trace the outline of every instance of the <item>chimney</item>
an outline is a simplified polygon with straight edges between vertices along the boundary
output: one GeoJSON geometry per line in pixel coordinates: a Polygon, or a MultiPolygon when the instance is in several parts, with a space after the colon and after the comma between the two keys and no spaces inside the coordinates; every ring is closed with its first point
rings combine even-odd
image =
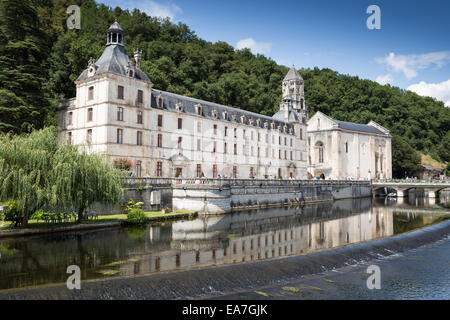
{"type": "Polygon", "coordinates": [[[140,69],[141,67],[142,55],[142,51],[140,50],[136,50],[134,53],[134,57],[136,64],[136,68],[140,69]]]}

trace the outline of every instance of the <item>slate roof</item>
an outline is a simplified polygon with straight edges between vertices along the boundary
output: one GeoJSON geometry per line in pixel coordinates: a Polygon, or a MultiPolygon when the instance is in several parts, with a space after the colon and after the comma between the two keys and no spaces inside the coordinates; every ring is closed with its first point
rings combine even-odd
{"type": "Polygon", "coordinates": [[[155,89],[152,89],[151,100],[151,108],[180,112],[176,110],[176,105],[180,102],[182,103],[183,107],[182,113],[192,114],[197,115],[195,106],[199,104],[202,106],[202,117],[224,121],[228,121],[232,123],[241,123],[241,116],[245,115],[246,119],[245,124],[252,126],[257,127],[264,128],[264,122],[268,121],[268,129],[272,129],[271,124],[273,121],[277,130],[279,126],[286,127],[289,134],[292,127],[292,134],[295,134],[293,125],[289,123],[270,117],[255,113],[202,100],[176,94],[155,89]],[[157,100],[160,95],[163,97],[163,104],[162,108],[157,105],[157,100]],[[212,115],[212,110],[217,110],[217,118],[212,115]],[[228,115],[227,119],[224,118],[223,112],[226,111],[228,115]],[[253,126],[248,120],[253,119],[253,126]],[[236,121],[233,120],[233,115],[236,115],[236,121]],[[260,125],[256,124],[258,119],[260,120],[260,125]]]}
{"type": "Polygon", "coordinates": [[[373,126],[365,124],[360,124],[349,122],[334,120],[338,125],[339,128],[346,130],[362,132],[377,134],[385,135],[386,134],[373,126]]]}
{"type": "MultiPolygon", "coordinates": [[[[125,51],[124,47],[120,45],[115,44],[113,45],[107,45],[100,58],[95,62],[96,70],[95,75],[106,73],[111,73],[120,75],[124,76],[128,76],[126,70],[126,69],[129,64],[131,67],[131,61],[125,51]]],[[[147,75],[139,69],[133,66],[134,70],[133,74],[133,78],[147,82],[151,82],[147,75]]],[[[77,81],[87,79],[88,77],[88,68],[82,72],[77,81]]]]}
{"type": "Polygon", "coordinates": [[[303,80],[303,79],[295,68],[295,67],[293,64],[291,68],[285,77],[283,81],[296,80],[303,80]]]}

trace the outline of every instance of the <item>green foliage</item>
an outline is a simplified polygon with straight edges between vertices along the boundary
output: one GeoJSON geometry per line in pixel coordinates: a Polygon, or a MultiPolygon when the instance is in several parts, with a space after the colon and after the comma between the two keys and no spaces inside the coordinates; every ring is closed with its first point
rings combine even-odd
{"type": "Polygon", "coordinates": [[[135,208],[130,210],[127,215],[127,221],[130,223],[137,224],[141,224],[146,222],[147,220],[147,218],[144,212],[140,209],[135,208]]]}
{"type": "Polygon", "coordinates": [[[420,155],[410,146],[406,140],[399,136],[393,134],[392,141],[392,148],[393,176],[396,178],[404,178],[405,174],[410,175],[413,171],[417,170],[421,160],[420,155]]]}
{"type": "Polygon", "coordinates": [[[129,212],[134,209],[142,209],[142,207],[144,204],[144,202],[137,202],[137,203],[132,199],[131,198],[127,204],[126,212],[129,212]]]}
{"type": "Polygon", "coordinates": [[[84,151],[80,151],[77,147],[66,144],[58,144],[57,133],[53,126],[42,130],[36,130],[29,134],[22,135],[4,134],[0,135],[0,200],[17,199],[24,211],[25,225],[28,220],[29,215],[44,207],[67,208],[75,208],[80,217],[85,208],[96,201],[113,204],[119,202],[122,196],[121,180],[123,176],[122,172],[114,168],[104,155],[88,154],[84,151]]]}
{"type": "Polygon", "coordinates": [[[5,205],[8,206],[8,211],[7,209],[4,213],[4,220],[7,221],[14,221],[16,218],[21,216],[23,212],[23,209],[19,202],[14,200],[9,200],[11,201],[7,201],[5,205]]]}
{"type": "Polygon", "coordinates": [[[448,162],[446,167],[446,171],[445,172],[446,176],[449,176],[450,178],[450,162],[448,162]]]}

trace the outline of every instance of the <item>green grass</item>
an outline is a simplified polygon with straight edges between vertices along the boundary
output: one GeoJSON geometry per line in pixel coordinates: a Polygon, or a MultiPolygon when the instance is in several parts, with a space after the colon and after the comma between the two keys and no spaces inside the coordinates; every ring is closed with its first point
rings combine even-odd
{"type": "MultiPolygon", "coordinates": [[[[162,218],[170,218],[187,214],[193,214],[197,211],[180,210],[178,211],[164,214],[160,211],[144,212],[146,216],[149,220],[154,220],[162,218]]],[[[81,222],[84,224],[91,224],[108,222],[127,221],[127,214],[117,214],[115,215],[99,215],[97,220],[89,220],[81,222]]],[[[68,226],[76,224],[72,222],[69,223],[47,224],[40,220],[39,222],[36,220],[29,220],[27,228],[51,228],[57,226],[68,226]]],[[[10,229],[13,228],[12,223],[13,222],[5,221],[3,226],[0,227],[0,230],[10,229]]],[[[20,227],[16,228],[20,230],[20,227]]]]}

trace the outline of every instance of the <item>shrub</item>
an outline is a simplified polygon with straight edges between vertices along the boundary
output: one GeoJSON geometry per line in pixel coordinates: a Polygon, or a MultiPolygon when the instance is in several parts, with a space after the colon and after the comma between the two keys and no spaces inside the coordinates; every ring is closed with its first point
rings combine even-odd
{"type": "Polygon", "coordinates": [[[142,206],[145,204],[142,202],[137,202],[137,203],[132,199],[131,198],[127,204],[127,208],[125,210],[128,214],[131,210],[136,209],[142,209],[142,206]]]}
{"type": "Polygon", "coordinates": [[[22,207],[21,207],[19,202],[15,200],[11,200],[6,203],[6,206],[8,206],[8,211],[7,209],[4,213],[4,219],[7,221],[15,221],[16,218],[21,216],[21,215],[23,211],[22,207]]]}
{"type": "Polygon", "coordinates": [[[130,210],[127,215],[127,221],[130,223],[137,224],[141,224],[146,222],[147,220],[147,218],[142,210],[140,209],[135,208],[130,210]]]}

